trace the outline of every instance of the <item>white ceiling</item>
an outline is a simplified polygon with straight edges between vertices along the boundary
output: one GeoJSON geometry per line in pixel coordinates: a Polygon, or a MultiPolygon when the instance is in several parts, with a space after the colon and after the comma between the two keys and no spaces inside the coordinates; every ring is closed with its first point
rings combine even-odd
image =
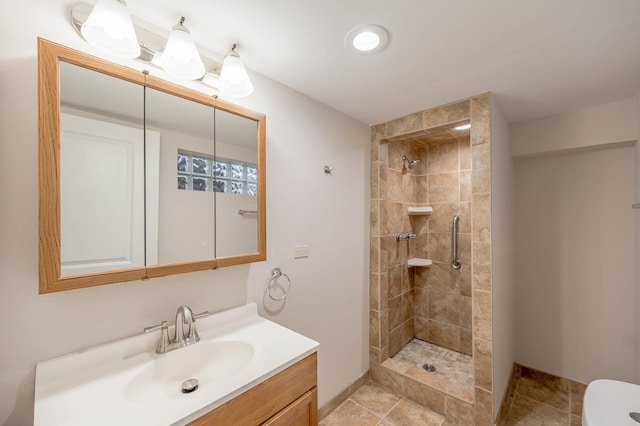
{"type": "Polygon", "coordinates": [[[640,88],[640,0],[322,0],[128,0],[133,15],[167,30],[184,14],[187,26],[199,45],[222,55],[236,40],[241,56],[248,67],[368,124],[375,124],[409,113],[488,91],[494,92],[503,111],[512,122],[553,114],[577,107],[632,97],[640,88]],[[389,30],[390,42],[386,49],[376,55],[359,55],[345,49],[343,41],[348,31],[360,24],[377,23],[389,30]]]}

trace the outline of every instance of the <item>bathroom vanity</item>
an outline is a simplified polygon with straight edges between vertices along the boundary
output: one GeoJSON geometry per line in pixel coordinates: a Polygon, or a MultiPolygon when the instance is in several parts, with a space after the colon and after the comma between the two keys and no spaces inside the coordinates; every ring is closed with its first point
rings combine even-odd
{"type": "Polygon", "coordinates": [[[278,374],[190,423],[188,425],[229,425],[233,424],[282,426],[301,425],[317,425],[317,355],[314,353],[278,374]]]}
{"type": "Polygon", "coordinates": [[[246,305],[196,320],[200,341],[191,345],[160,354],[156,353],[161,332],[146,333],[39,363],[36,368],[34,425],[202,425],[240,424],[245,425],[317,425],[317,353],[318,343],[259,316],[256,303],[246,305]],[[198,381],[197,389],[184,394],[184,385],[190,378],[198,381]]]}

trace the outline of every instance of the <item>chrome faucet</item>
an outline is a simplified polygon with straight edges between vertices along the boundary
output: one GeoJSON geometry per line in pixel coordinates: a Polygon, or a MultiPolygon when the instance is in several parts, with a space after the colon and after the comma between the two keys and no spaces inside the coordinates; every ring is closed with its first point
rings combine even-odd
{"type": "Polygon", "coordinates": [[[408,232],[406,233],[398,233],[396,237],[396,240],[399,241],[404,241],[417,238],[417,234],[408,232]]]}
{"type": "Polygon", "coordinates": [[[160,324],[143,329],[145,333],[161,329],[161,338],[155,353],[161,354],[196,343],[200,340],[199,336],[196,329],[196,319],[210,315],[208,311],[195,315],[187,305],[182,305],[177,310],[176,314],[174,339],[169,338],[167,322],[163,320],[160,324]],[[187,334],[185,337],[184,327],[188,325],[187,334]]]}
{"type": "Polygon", "coordinates": [[[182,305],[177,309],[175,323],[175,335],[174,342],[185,342],[185,346],[196,342],[200,340],[199,334],[197,334],[193,312],[187,305],[182,305]],[[186,339],[184,335],[184,326],[188,324],[188,333],[186,339]]]}

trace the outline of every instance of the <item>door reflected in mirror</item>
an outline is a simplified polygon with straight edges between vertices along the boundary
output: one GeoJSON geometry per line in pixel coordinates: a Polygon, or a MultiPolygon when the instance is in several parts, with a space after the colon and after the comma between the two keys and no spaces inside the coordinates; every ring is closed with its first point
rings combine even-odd
{"type": "Polygon", "coordinates": [[[122,269],[145,266],[144,195],[144,141],[142,108],[145,89],[139,85],[64,62],[60,62],[60,151],[61,237],[61,276],[122,269]]]}

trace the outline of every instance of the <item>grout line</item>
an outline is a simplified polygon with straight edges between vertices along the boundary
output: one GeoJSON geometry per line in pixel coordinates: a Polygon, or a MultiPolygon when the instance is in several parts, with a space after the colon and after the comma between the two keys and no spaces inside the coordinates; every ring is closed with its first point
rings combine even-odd
{"type": "Polygon", "coordinates": [[[393,409],[397,407],[404,398],[399,396],[394,393],[394,395],[398,397],[399,398],[397,402],[383,415],[382,419],[385,420],[388,415],[393,411],[393,409]]]}
{"type": "MultiPolygon", "coordinates": [[[[544,406],[565,414],[567,413],[570,415],[571,413],[548,404],[537,400],[527,396],[520,394],[520,397],[544,406]]],[[[515,402],[515,397],[514,400],[515,402]]]]}
{"type": "Polygon", "coordinates": [[[384,416],[381,417],[380,415],[374,412],[373,411],[362,404],[350,398],[347,399],[350,400],[354,403],[367,411],[375,416],[381,420],[379,421],[383,420],[384,416]]]}
{"type": "Polygon", "coordinates": [[[511,411],[515,402],[517,394],[517,390],[519,386],[520,382],[519,376],[516,380],[516,384],[514,385],[512,397],[511,397],[507,409],[506,407],[505,421],[509,419],[511,415],[511,411]]]}

